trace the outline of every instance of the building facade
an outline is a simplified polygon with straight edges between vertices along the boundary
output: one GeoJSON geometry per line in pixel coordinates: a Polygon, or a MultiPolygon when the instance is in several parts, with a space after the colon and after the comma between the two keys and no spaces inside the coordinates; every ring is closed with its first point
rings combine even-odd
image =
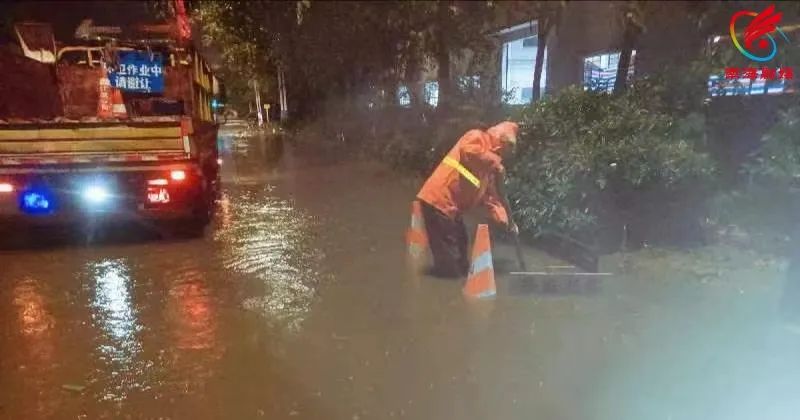
{"type": "MultiPolygon", "coordinates": [[[[613,90],[624,30],[622,10],[625,2],[581,1],[566,3],[546,42],[546,50],[543,73],[543,92],[551,94],[569,86],[580,85],[597,89],[613,90]]],[[[697,45],[696,27],[685,15],[690,2],[675,1],[671,2],[651,2],[647,4],[650,15],[658,18],[648,20],[646,29],[636,39],[628,77],[648,74],[662,69],[698,52],[703,47],[697,45]]],[[[512,103],[528,103],[530,98],[523,93],[532,89],[535,51],[540,43],[537,38],[536,21],[535,17],[530,21],[507,26],[496,33],[501,45],[502,57],[500,65],[501,85],[503,90],[518,88],[522,94],[512,95],[512,103]]]]}

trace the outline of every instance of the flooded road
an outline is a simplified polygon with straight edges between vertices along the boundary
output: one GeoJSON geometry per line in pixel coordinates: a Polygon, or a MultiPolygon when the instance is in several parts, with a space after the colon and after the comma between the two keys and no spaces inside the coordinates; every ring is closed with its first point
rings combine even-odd
{"type": "MultiPolygon", "coordinates": [[[[775,320],[780,285],[766,278],[743,285],[720,281],[708,284],[620,277],[605,280],[597,294],[513,295],[502,290],[494,301],[465,302],[457,282],[433,279],[417,273],[406,264],[403,236],[417,180],[369,163],[336,163],[304,156],[267,139],[237,137],[233,128],[221,133],[224,188],[216,220],[203,239],[156,239],[127,226],[87,245],[80,237],[38,232],[23,238],[5,232],[0,257],[0,418],[19,419],[381,419],[400,418],[423,419],[795,419],[800,409],[800,336],[785,333],[775,320]]],[[[513,248],[498,242],[493,249],[497,271],[513,262],[513,248]]],[[[531,249],[526,251],[529,268],[556,262],[531,249]]]]}

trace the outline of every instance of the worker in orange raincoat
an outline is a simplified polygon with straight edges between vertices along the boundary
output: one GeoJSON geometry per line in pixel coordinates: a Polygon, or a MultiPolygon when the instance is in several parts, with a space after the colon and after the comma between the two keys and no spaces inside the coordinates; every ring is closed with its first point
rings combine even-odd
{"type": "Polygon", "coordinates": [[[468,237],[462,217],[463,213],[483,203],[494,221],[516,235],[519,229],[511,219],[511,212],[504,192],[505,170],[501,160],[514,150],[519,129],[518,124],[511,122],[502,122],[485,131],[474,129],[464,134],[426,181],[417,195],[420,202],[434,262],[434,275],[446,277],[459,277],[467,274],[469,267],[467,248],[468,237]]]}

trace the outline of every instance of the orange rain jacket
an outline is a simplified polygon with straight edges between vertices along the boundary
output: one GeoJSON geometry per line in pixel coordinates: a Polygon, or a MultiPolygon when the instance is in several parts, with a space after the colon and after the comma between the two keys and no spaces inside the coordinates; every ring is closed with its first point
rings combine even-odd
{"type": "Polygon", "coordinates": [[[516,138],[518,131],[518,125],[512,122],[503,122],[485,131],[477,130],[470,130],[462,136],[426,181],[417,195],[418,199],[436,208],[449,217],[454,218],[458,215],[480,204],[484,204],[495,222],[505,225],[510,221],[496,189],[495,178],[504,171],[499,152],[508,145],[500,139],[504,134],[516,138]]]}

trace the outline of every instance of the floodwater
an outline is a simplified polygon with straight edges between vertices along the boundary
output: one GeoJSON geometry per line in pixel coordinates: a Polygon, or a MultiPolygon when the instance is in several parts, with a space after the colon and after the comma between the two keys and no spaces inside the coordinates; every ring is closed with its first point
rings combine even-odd
{"type": "MultiPolygon", "coordinates": [[[[0,418],[19,419],[437,419],[605,419],[610,420],[675,419],[796,419],[800,408],[800,337],[781,330],[776,314],[780,284],[757,277],[747,284],[619,277],[605,278],[593,293],[510,293],[516,280],[502,274],[513,267],[513,248],[499,242],[493,247],[500,291],[493,301],[467,302],[461,295],[459,282],[426,278],[406,262],[403,236],[417,180],[378,166],[305,156],[268,139],[239,137],[235,128],[228,128],[219,138],[224,157],[224,189],[215,223],[201,239],[162,239],[129,227],[109,227],[89,243],[80,235],[47,231],[3,233],[0,255],[0,418]]],[[[532,249],[525,250],[529,268],[559,263],[532,249]]]]}

